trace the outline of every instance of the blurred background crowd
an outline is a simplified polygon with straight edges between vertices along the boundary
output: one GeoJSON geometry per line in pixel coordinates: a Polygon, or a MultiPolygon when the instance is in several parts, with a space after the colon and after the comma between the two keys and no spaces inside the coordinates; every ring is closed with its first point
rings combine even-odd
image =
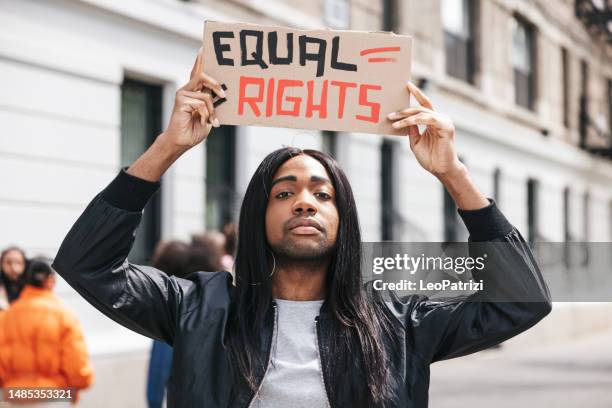
{"type": "MultiPolygon", "coordinates": [[[[0,388],[59,387],[76,389],[75,402],[79,402],[79,391],[91,386],[95,377],[93,366],[90,361],[82,330],[75,314],[61,302],[60,298],[54,294],[56,274],[46,258],[38,257],[28,259],[23,249],[12,245],[0,253],[0,388]]],[[[213,231],[193,235],[190,242],[175,240],[159,241],[154,250],[152,257],[147,263],[163,271],[170,276],[184,278],[196,271],[232,271],[237,238],[235,224],[229,223],[224,226],[222,231],[213,231]]],[[[170,376],[173,357],[172,347],[162,341],[154,340],[151,347],[146,384],[146,400],[149,407],[161,407],[164,402],[166,385],[170,376]]],[[[91,401],[94,405],[103,403],[91,401]]]]}
{"type": "MultiPolygon", "coordinates": [[[[0,140],[0,226],[0,247],[20,246],[7,252],[0,291],[0,309],[15,301],[27,279],[25,256],[54,257],[64,235],[92,197],[122,168],[137,158],[164,127],[171,111],[175,90],[185,82],[202,37],[204,19],[281,25],[307,29],[322,28],[396,32],[413,36],[412,77],[439,109],[455,121],[459,154],[482,191],[494,200],[534,247],[549,243],[569,244],[612,241],[612,7],[609,0],[135,0],[0,0],[0,122],[4,126],[0,140]]],[[[229,270],[235,237],[238,207],[256,165],[270,151],[285,144],[323,150],[334,156],[345,170],[354,189],[365,241],[460,241],[468,238],[453,202],[438,182],[418,167],[404,138],[292,129],[221,126],[201,145],[187,153],[164,177],[161,188],[146,209],[130,258],[135,263],[168,262],[168,273],[181,274],[207,265],[229,270]]],[[[610,303],[555,302],[553,313],[535,328],[492,351],[432,366],[431,405],[436,407],[473,406],[612,406],[612,307],[610,303]]],[[[92,308],[58,277],[53,292],[78,319],[95,379],[79,398],[82,406],[146,407],[147,371],[152,350],[155,364],[166,365],[170,351],[122,328],[92,308]]],[[[574,279],[580,279],[589,256],[568,257],[559,252],[548,259],[574,279]]],[[[150,389],[160,390],[165,379],[160,377],[150,389]]]]}

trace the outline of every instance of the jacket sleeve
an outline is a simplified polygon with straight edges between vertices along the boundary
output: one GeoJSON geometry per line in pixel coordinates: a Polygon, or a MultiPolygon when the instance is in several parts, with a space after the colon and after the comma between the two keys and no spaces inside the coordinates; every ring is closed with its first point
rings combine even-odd
{"type": "Polygon", "coordinates": [[[61,365],[61,369],[67,380],[69,386],[79,389],[83,389],[88,387],[93,383],[94,375],[93,368],[89,362],[87,351],[85,343],[80,326],[76,318],[72,313],[66,312],[63,318],[63,330],[60,349],[61,365]]]}
{"type": "Polygon", "coordinates": [[[130,264],[127,259],[141,218],[142,210],[159,185],[134,177],[122,170],[108,187],[93,199],[66,236],[53,263],[54,269],[78,292],[91,304],[112,319],[130,329],[148,337],[160,339],[172,345],[176,328],[176,322],[183,296],[194,283],[188,280],[168,276],[155,268],[130,264]]]}
{"type": "Polygon", "coordinates": [[[470,233],[470,257],[486,256],[485,269],[473,272],[473,279],[483,280],[483,290],[468,296],[454,297],[441,300],[430,299],[424,296],[417,298],[408,317],[411,321],[406,326],[411,331],[406,339],[411,339],[421,355],[427,361],[432,362],[462,356],[488,348],[521,333],[537,323],[551,311],[551,302],[548,289],[530,249],[517,229],[510,224],[499,210],[492,200],[489,206],[479,210],[459,212],[470,233]]]}

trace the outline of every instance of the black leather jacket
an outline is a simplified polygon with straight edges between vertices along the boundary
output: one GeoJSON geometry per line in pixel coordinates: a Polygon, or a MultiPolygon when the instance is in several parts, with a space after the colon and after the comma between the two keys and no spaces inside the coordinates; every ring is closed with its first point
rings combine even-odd
{"type": "MultiPolygon", "coordinates": [[[[58,273],[90,303],[113,320],[145,336],[163,340],[174,346],[174,360],[168,390],[169,407],[247,407],[254,396],[249,390],[232,390],[232,373],[228,350],[223,344],[234,295],[231,275],[226,272],[197,272],[184,279],[170,277],[151,267],[130,264],[127,259],[145,203],[157,188],[157,184],[138,179],[121,172],[117,178],[91,202],[67,235],[53,264],[58,273]]],[[[511,226],[493,203],[482,210],[460,212],[471,234],[472,240],[506,242],[489,251],[488,273],[483,274],[486,292],[490,294],[495,291],[523,291],[540,302],[473,302],[463,297],[436,301],[418,295],[386,303],[397,320],[402,348],[394,366],[399,367],[396,394],[401,407],[426,407],[428,403],[429,367],[432,362],[464,355],[488,348],[529,328],[550,312],[551,305],[547,287],[529,250],[517,230],[511,226]]],[[[346,383],[355,380],[350,373],[332,373],[330,367],[329,340],[334,334],[330,329],[328,308],[324,302],[316,322],[324,384],[331,407],[357,407],[346,383]]],[[[268,361],[276,312],[275,304],[270,310],[265,329],[261,334],[263,361],[268,361]]],[[[259,381],[263,379],[265,367],[259,369],[259,381]]]]}

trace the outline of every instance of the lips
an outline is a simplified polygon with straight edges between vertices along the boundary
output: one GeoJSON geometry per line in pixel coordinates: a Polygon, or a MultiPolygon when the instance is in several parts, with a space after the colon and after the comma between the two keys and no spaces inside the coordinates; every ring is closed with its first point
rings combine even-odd
{"type": "Polygon", "coordinates": [[[290,221],[288,226],[289,230],[293,230],[299,227],[313,227],[320,231],[324,230],[323,229],[320,223],[316,220],[312,218],[297,218],[290,221]]]}

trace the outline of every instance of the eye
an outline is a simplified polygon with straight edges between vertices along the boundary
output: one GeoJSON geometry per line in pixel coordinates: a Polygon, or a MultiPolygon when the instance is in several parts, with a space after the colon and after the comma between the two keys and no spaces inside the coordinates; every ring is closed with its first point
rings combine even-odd
{"type": "Polygon", "coordinates": [[[283,191],[279,193],[274,196],[279,199],[287,198],[291,193],[287,191],[283,191]]]}
{"type": "Polygon", "coordinates": [[[324,192],[320,192],[315,194],[317,195],[324,200],[330,200],[332,198],[331,195],[328,194],[324,192]]]}

